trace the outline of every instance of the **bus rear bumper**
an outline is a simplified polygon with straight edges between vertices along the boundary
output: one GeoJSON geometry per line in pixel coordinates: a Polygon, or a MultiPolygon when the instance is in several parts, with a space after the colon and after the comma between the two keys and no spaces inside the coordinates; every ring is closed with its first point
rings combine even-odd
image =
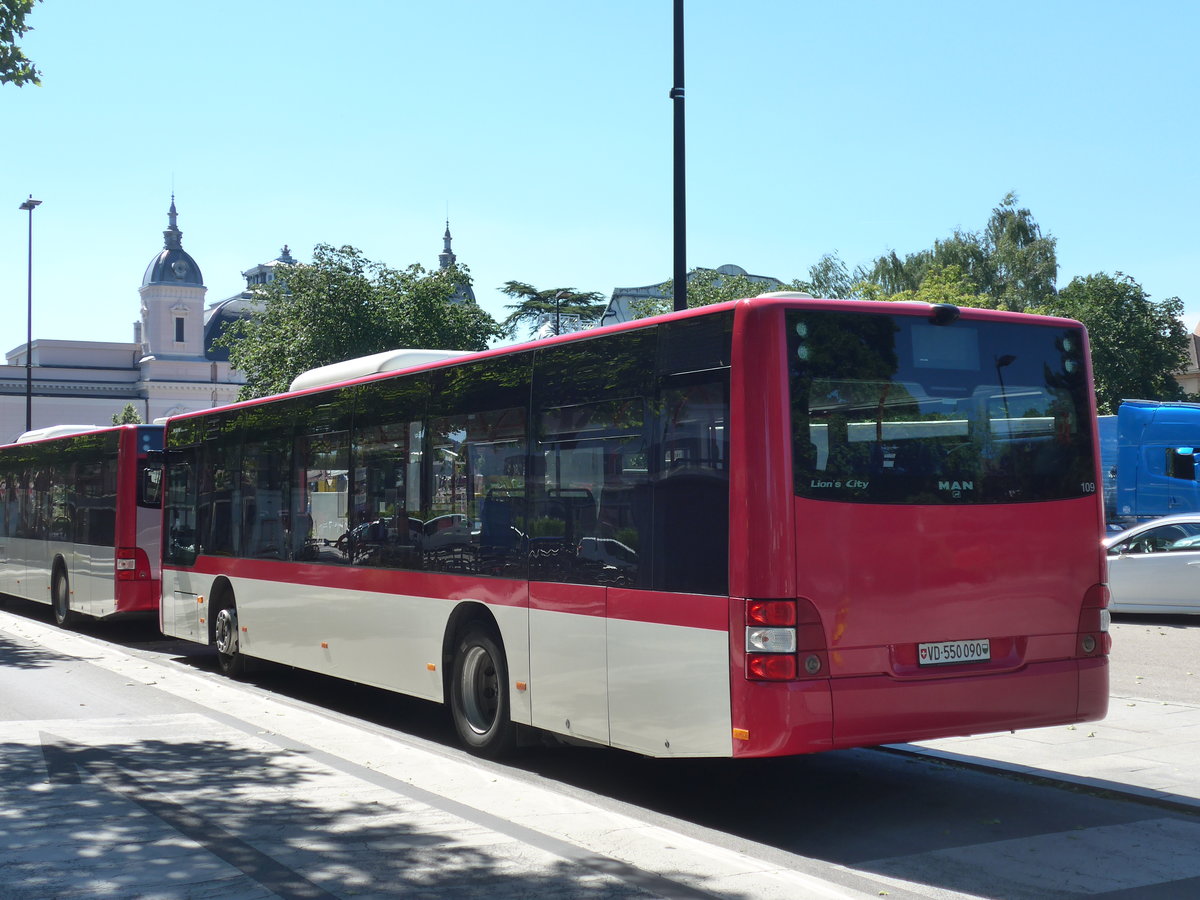
{"type": "Polygon", "coordinates": [[[114,614],[145,612],[157,613],[160,601],[161,585],[160,580],[143,580],[139,581],[116,581],[116,593],[114,614]]]}
{"type": "Polygon", "coordinates": [[[1109,694],[1107,658],[1044,661],[1001,676],[963,676],[916,682],[881,676],[833,679],[834,747],[847,748],[1058,725],[1101,719],[1106,714],[1109,694]]]}

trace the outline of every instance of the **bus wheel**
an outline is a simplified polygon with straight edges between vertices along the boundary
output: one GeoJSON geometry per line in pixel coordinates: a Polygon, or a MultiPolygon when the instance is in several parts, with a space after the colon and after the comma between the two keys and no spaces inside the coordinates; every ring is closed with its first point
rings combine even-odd
{"type": "Polygon", "coordinates": [[[78,616],[70,607],[70,594],[68,576],[63,567],[59,566],[54,569],[51,592],[54,620],[59,627],[70,628],[76,624],[78,616]]]}
{"type": "Polygon", "coordinates": [[[471,753],[488,758],[497,758],[511,751],[516,743],[516,729],[511,721],[506,660],[498,639],[491,631],[474,624],[464,633],[457,646],[452,669],[450,699],[451,715],[460,740],[471,753]]]}
{"type": "Polygon", "coordinates": [[[231,603],[218,611],[214,624],[214,634],[219,667],[224,674],[231,677],[239,677],[246,672],[246,660],[239,648],[238,629],[236,607],[231,603]]]}

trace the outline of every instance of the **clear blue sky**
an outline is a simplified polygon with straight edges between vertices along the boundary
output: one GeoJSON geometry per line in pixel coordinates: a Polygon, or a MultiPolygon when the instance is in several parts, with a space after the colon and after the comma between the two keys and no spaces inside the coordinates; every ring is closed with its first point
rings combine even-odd
{"type": "MultiPolygon", "coordinates": [[[[459,260],[470,268],[482,306],[500,316],[506,279],[603,292],[665,280],[672,269],[671,3],[667,0],[465,2],[253,0],[164,3],[159,0],[47,0],[34,8],[22,46],[43,72],[42,87],[0,86],[4,150],[0,197],[0,352],[25,341],[26,214],[17,208],[29,193],[45,202],[34,214],[34,337],[127,341],[139,312],[137,289],[147,263],[160,249],[173,187],[185,246],[201,266],[211,303],[242,290],[241,271],[275,257],[285,243],[304,261],[316,243],[349,244],[390,265],[436,267],[447,210],[459,260]]],[[[959,228],[978,229],[1010,189],[1058,241],[1059,287],[1076,275],[1123,270],[1156,298],[1182,297],[1190,330],[1200,316],[1196,274],[1200,177],[1197,173],[1200,2],[801,2],[690,0],[687,5],[688,267],[730,264],[782,278],[802,277],[822,254],[836,250],[852,268],[886,251],[914,252],[959,228]]]]}

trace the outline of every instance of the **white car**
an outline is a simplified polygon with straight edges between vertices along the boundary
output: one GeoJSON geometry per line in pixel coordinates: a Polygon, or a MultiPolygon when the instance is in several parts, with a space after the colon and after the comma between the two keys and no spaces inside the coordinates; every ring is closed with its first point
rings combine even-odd
{"type": "Polygon", "coordinates": [[[1165,517],[1137,525],[1102,541],[1107,550],[1111,600],[1109,609],[1114,612],[1130,612],[1200,615],[1200,514],[1186,514],[1165,517]]]}

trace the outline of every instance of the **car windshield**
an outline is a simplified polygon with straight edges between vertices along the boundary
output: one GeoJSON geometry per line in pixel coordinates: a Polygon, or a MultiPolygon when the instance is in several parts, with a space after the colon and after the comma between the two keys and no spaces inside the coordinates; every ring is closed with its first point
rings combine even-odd
{"type": "Polygon", "coordinates": [[[787,316],[788,349],[796,494],[815,499],[874,503],[945,504],[1005,503],[1078,497],[1096,491],[1083,336],[1079,327],[960,319],[941,326],[922,316],[793,309],[787,316]]]}

